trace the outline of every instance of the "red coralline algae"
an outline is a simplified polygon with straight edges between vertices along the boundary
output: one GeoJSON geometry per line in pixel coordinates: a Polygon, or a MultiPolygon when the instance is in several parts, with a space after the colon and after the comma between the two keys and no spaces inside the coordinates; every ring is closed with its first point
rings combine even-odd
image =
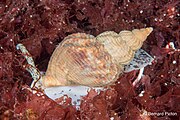
{"type": "MultiPolygon", "coordinates": [[[[85,0],[35,0],[4,0],[0,2],[0,119],[46,119],[87,120],[91,119],[100,120],[123,120],[127,119],[146,120],[162,120],[160,119],[174,120],[179,119],[180,109],[180,81],[180,28],[179,24],[180,12],[180,2],[177,0],[170,1],[164,0],[149,0],[145,2],[138,0],[85,0]],[[106,91],[102,92],[98,95],[95,91],[91,90],[88,95],[83,98],[81,103],[80,110],[76,110],[70,103],[71,99],[69,98],[62,104],[60,105],[50,99],[39,90],[31,90],[29,86],[32,80],[30,75],[23,66],[27,64],[21,52],[16,49],[16,45],[20,43],[24,44],[34,59],[37,67],[40,71],[46,71],[47,66],[49,59],[57,45],[61,42],[64,37],[72,33],[83,32],[96,35],[104,31],[112,30],[116,32],[126,29],[131,30],[135,28],[142,28],[151,26],[154,30],[144,43],[142,48],[155,58],[152,65],[145,67],[144,75],[141,80],[136,86],[132,86],[132,82],[137,78],[138,71],[134,71],[121,75],[116,83],[108,87],[106,91]]],[[[58,100],[60,103],[63,99],[58,100]]]]}

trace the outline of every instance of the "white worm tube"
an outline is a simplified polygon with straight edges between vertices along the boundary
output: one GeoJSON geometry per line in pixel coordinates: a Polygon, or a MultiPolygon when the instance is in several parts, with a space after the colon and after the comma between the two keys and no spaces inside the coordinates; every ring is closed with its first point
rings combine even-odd
{"type": "Polygon", "coordinates": [[[133,86],[135,86],[141,79],[143,75],[144,69],[144,67],[140,69],[139,72],[138,76],[134,82],[133,81],[133,86]]]}

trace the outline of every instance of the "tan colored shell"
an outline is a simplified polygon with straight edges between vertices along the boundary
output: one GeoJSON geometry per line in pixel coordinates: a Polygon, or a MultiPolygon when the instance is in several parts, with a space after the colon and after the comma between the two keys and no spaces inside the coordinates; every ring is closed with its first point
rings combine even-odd
{"type": "Polygon", "coordinates": [[[112,31],[103,32],[96,37],[88,34],[82,33],[77,33],[67,36],[63,41],[56,49],[53,54],[50,60],[46,74],[43,78],[43,84],[45,87],[56,86],[76,85],[99,86],[104,86],[113,82],[116,81],[119,74],[123,72],[123,66],[128,63],[133,59],[135,51],[138,50],[151,32],[153,28],[144,28],[142,29],[135,29],[131,31],[122,31],[118,34],[112,31]]]}

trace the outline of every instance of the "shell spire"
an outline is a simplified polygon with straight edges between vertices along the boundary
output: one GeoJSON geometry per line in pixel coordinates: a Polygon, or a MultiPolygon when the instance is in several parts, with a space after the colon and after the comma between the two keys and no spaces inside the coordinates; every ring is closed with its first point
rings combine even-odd
{"type": "Polygon", "coordinates": [[[131,31],[129,31],[125,30],[120,32],[119,34],[123,40],[127,42],[128,46],[130,46],[133,50],[137,50],[141,47],[143,43],[146,39],[149,34],[153,31],[153,28],[151,27],[147,28],[137,29],[135,29],[131,31]]]}
{"type": "Polygon", "coordinates": [[[115,61],[119,64],[128,64],[133,58],[136,50],[137,50],[141,47],[143,43],[146,39],[148,35],[152,32],[153,28],[151,27],[147,28],[137,29],[135,29],[131,31],[125,30],[121,31],[118,35],[116,32],[111,31],[107,31],[102,33],[96,37],[98,41],[102,42],[102,44],[104,44],[105,49],[111,54],[115,61]]]}

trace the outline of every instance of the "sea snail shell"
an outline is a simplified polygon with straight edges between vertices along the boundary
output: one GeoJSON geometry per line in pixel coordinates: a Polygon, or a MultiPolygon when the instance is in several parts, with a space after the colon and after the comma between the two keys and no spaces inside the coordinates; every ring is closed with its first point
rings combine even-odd
{"type": "Polygon", "coordinates": [[[58,46],[55,50],[49,62],[47,70],[45,76],[42,77],[44,87],[57,86],[85,85],[86,86],[104,86],[108,84],[112,83],[116,81],[120,73],[122,73],[124,65],[128,64],[133,58],[136,50],[140,48],[147,37],[153,30],[150,26],[150,28],[136,29],[129,31],[126,30],[122,31],[118,34],[112,31],[107,31],[100,34],[96,37],[88,34],[82,33],[78,33],[72,34],[64,38],[64,39],[58,46]]]}

